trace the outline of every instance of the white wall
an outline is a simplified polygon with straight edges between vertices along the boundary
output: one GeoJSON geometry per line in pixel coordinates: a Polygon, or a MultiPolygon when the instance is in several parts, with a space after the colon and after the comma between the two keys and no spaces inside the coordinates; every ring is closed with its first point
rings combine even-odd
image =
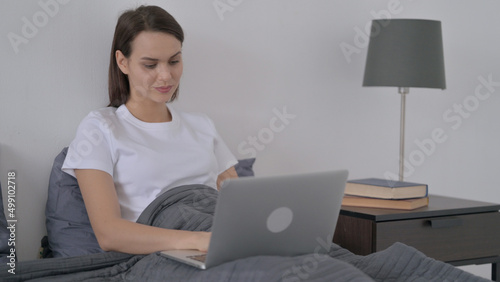
{"type": "MultiPolygon", "coordinates": [[[[211,115],[229,146],[239,158],[249,157],[251,149],[257,152],[256,174],[263,175],[341,168],[349,168],[351,178],[383,177],[385,172],[398,172],[399,112],[400,98],[396,88],[365,88],[361,87],[367,43],[364,31],[372,19],[381,17],[434,19],[442,21],[447,84],[446,91],[431,89],[411,89],[407,101],[407,119],[406,152],[414,169],[408,172],[405,180],[428,183],[431,193],[500,203],[498,164],[500,153],[499,106],[500,81],[499,58],[500,38],[498,34],[500,2],[491,0],[471,1],[445,0],[441,1],[379,0],[336,1],[328,0],[301,1],[297,0],[222,0],[196,1],[164,0],[147,2],[160,5],[172,13],[184,28],[186,36],[183,50],[185,65],[178,107],[191,111],[201,111],[211,115]],[[434,129],[443,130],[446,140],[426,152],[414,143],[431,138],[434,129]],[[285,111],[291,116],[284,127],[271,126],[277,112],[285,111]],[[492,95],[482,100],[475,98],[475,91],[482,85],[481,80],[493,80],[493,84],[478,90],[492,95]],[[213,3],[233,3],[231,10],[218,11],[213,3]],[[345,54],[340,47],[351,45],[352,55],[345,54]],[[455,111],[459,105],[464,105],[462,114],[455,111]],[[260,144],[249,145],[253,136],[260,144]]],[[[18,227],[16,233],[18,255],[21,261],[36,258],[40,238],[45,234],[43,217],[49,174],[53,159],[61,149],[69,144],[80,121],[89,111],[106,105],[108,54],[117,17],[125,9],[137,6],[141,1],[28,0],[24,1],[8,0],[0,3],[0,177],[5,191],[8,171],[16,171],[18,227]],[[23,43],[13,44],[8,35],[16,34],[23,43]],[[51,3],[48,13],[43,7],[45,3],[51,3]]],[[[489,276],[488,267],[479,271],[489,276]]]]}

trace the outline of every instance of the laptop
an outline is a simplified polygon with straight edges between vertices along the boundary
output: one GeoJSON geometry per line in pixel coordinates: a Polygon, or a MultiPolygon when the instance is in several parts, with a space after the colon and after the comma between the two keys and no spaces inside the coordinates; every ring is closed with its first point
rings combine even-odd
{"type": "Polygon", "coordinates": [[[341,205],[348,174],[347,170],[340,170],[293,175],[237,178],[227,180],[223,183],[215,210],[208,252],[202,252],[195,250],[173,250],[160,252],[165,256],[201,269],[206,269],[227,262],[243,258],[262,255],[283,256],[293,256],[311,253],[326,253],[332,241],[341,205]]]}

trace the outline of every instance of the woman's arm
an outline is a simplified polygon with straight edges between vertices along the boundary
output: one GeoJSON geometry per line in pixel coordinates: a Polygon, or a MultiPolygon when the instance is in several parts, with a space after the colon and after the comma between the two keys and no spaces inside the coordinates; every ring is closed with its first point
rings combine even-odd
{"type": "Polygon", "coordinates": [[[226,170],[220,174],[219,175],[217,179],[217,189],[220,190],[220,187],[223,181],[230,178],[238,178],[238,176],[234,166],[226,170]]]}
{"type": "Polygon", "coordinates": [[[197,249],[203,251],[207,250],[211,233],[205,232],[199,232],[165,229],[141,224],[122,219],[121,216],[119,203],[112,177],[107,173],[103,171],[91,169],[75,169],[75,173],[81,190],[91,224],[99,244],[102,249],[106,251],[115,251],[134,254],[147,254],[159,251],[175,249],[197,249]]]}

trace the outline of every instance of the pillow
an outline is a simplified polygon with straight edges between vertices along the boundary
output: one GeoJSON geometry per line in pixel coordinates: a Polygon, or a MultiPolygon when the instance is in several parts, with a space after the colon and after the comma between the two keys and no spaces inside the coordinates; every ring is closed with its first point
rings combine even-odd
{"type": "Polygon", "coordinates": [[[238,160],[238,162],[235,166],[235,169],[239,177],[247,177],[254,176],[253,165],[256,159],[254,158],[250,158],[246,159],[238,160]]]}
{"type": "MultiPolygon", "coordinates": [[[[60,257],[77,256],[95,253],[103,252],[99,245],[92,229],[90,223],[79,187],[76,178],[66,173],[61,170],[68,149],[66,146],[58,155],[54,161],[49,181],[48,194],[45,213],[46,217],[46,225],[48,240],[48,247],[52,252],[52,257],[60,257]]],[[[253,167],[256,158],[240,160],[235,166],[238,176],[243,177],[250,176],[254,176],[253,167]]]]}
{"type": "Polygon", "coordinates": [[[16,259],[15,257],[15,253],[10,253],[11,246],[8,245],[8,240],[10,236],[10,232],[7,228],[7,221],[4,213],[4,209],[3,205],[1,183],[0,184],[0,261],[1,265],[4,265],[9,263],[13,255],[14,257],[14,263],[16,259]]]}
{"type": "Polygon", "coordinates": [[[49,181],[48,192],[45,215],[46,215],[46,225],[48,240],[48,244],[53,257],[63,257],[84,255],[86,254],[103,252],[99,245],[92,229],[90,223],[79,187],[76,178],[62,171],[61,169],[67,153],[68,148],[66,146],[58,155],[54,161],[49,181]]]}

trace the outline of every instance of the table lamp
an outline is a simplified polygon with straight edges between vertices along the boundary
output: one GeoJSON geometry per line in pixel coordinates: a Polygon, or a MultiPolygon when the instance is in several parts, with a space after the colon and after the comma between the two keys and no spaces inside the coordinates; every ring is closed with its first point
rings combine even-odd
{"type": "Polygon", "coordinates": [[[389,20],[373,20],[372,23],[363,82],[363,86],[393,86],[398,87],[401,98],[400,137],[399,172],[399,182],[404,180],[404,144],[406,96],[409,92],[410,87],[446,89],[442,37],[441,22],[432,20],[408,19],[391,19],[389,20]]]}

